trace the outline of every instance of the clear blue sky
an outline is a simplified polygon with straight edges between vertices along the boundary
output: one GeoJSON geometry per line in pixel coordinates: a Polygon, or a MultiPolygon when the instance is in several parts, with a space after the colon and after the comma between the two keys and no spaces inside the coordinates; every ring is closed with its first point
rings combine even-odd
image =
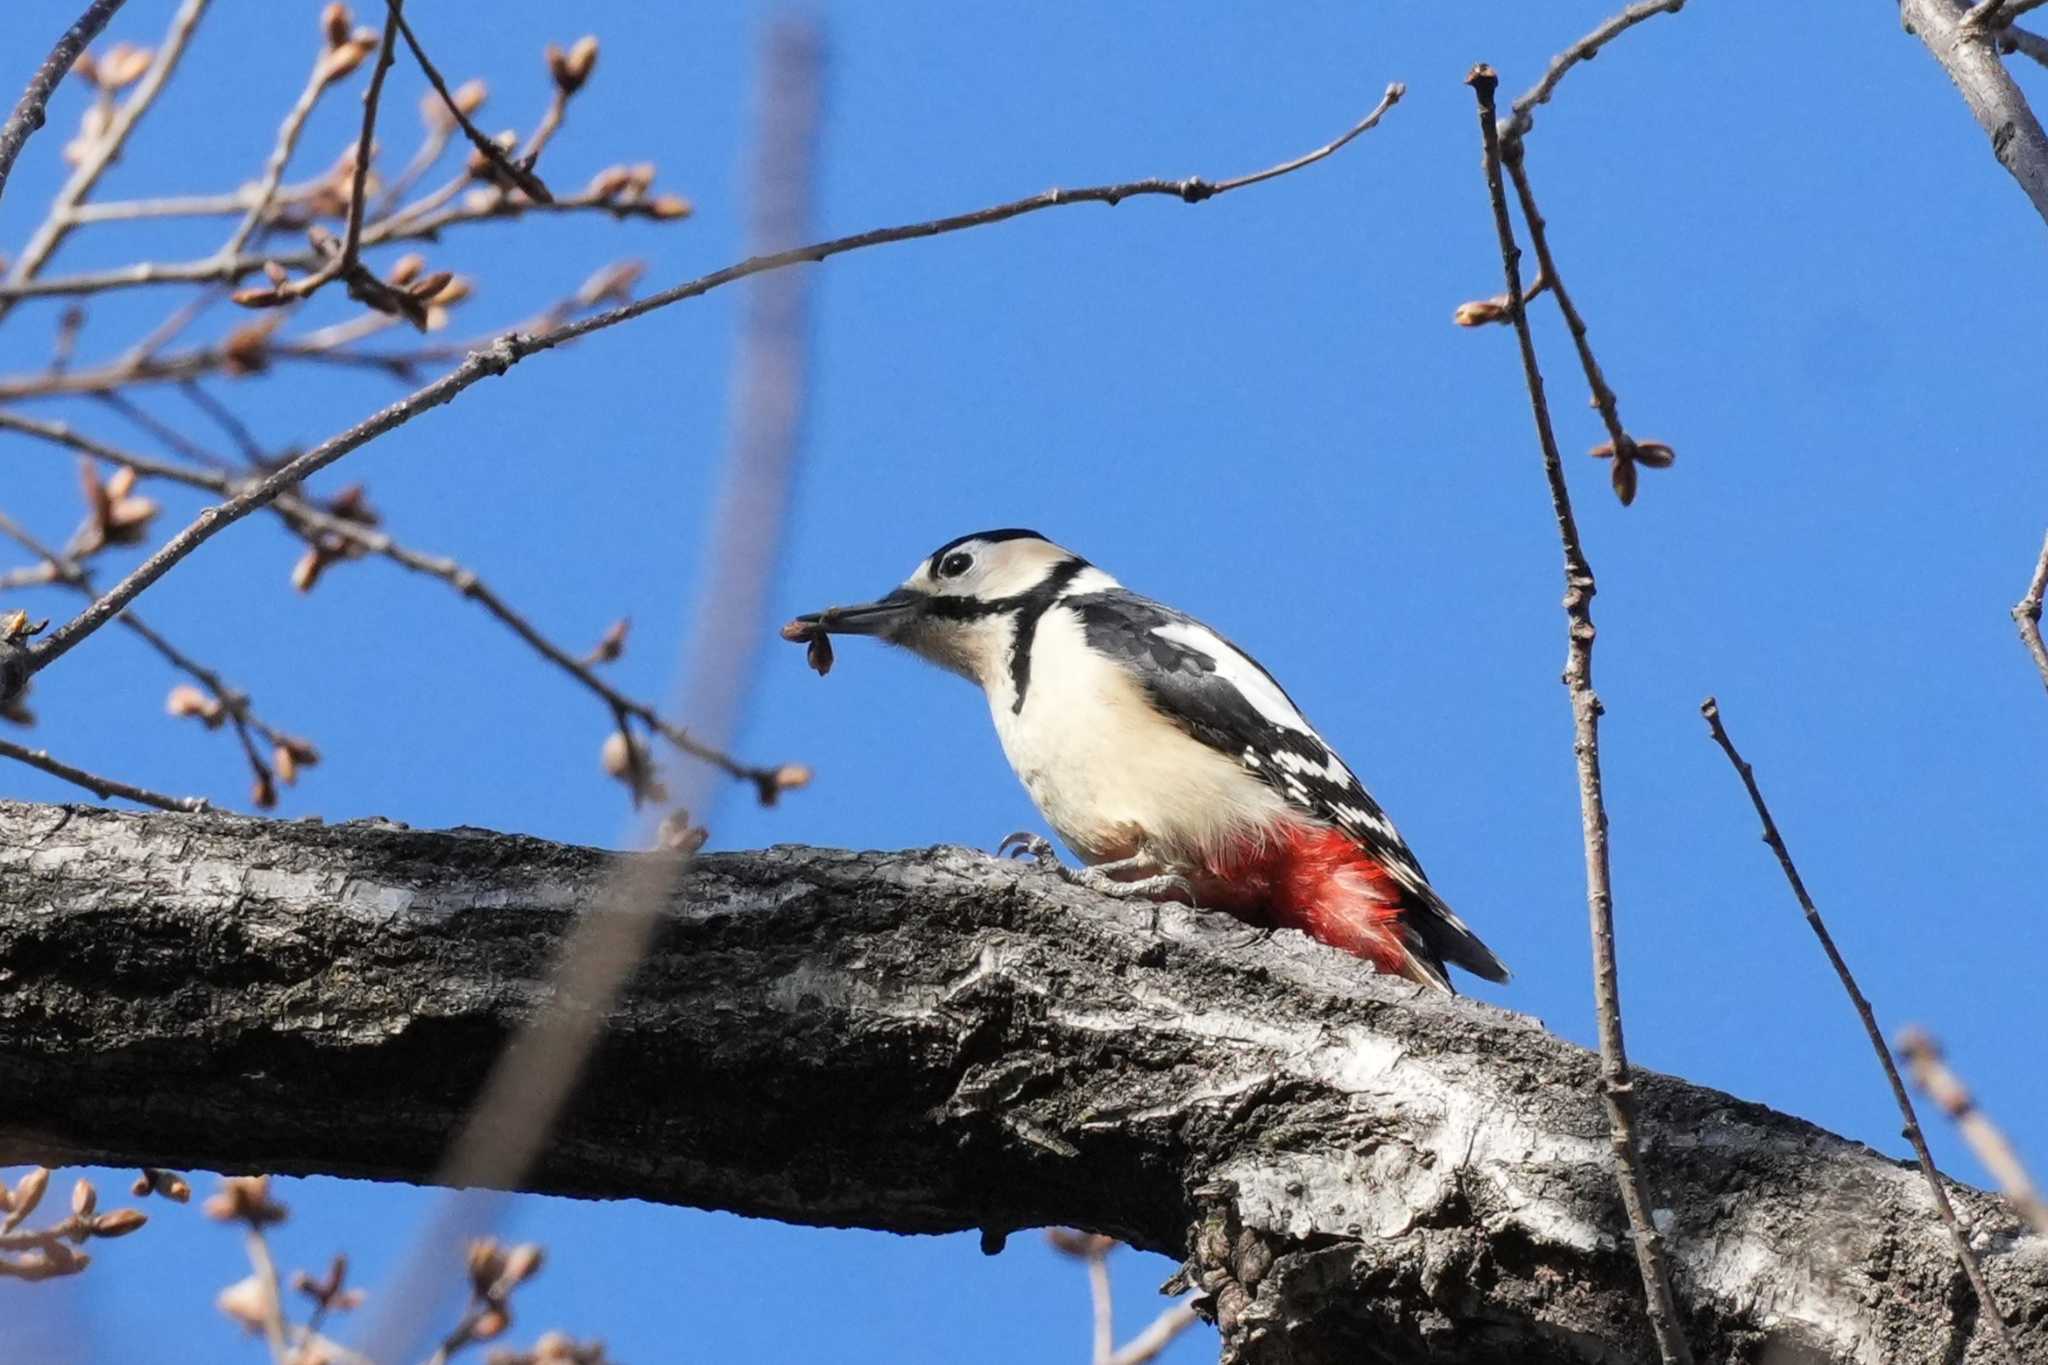
{"type": "MultiPolygon", "coordinates": [[[[1082,207],[818,267],[815,406],[775,617],[888,588],[936,543],[981,526],[1030,524],[1240,639],[1273,669],[1394,814],[1447,896],[1518,973],[1480,995],[1593,1040],[1555,541],[1509,332],[1453,329],[1451,308],[1500,287],[1464,69],[1486,58],[1516,92],[1612,2],[1532,5],[1033,6],[1006,13],[927,3],[827,5],[831,60],[822,227],[835,233],[974,207],[1059,184],[1256,169],[1334,136],[1399,78],[1411,93],[1380,129],[1320,167],[1213,203],[1082,207]]],[[[1703,2],[1646,26],[1571,80],[1536,125],[1530,163],[1560,254],[1633,430],[1680,453],[1623,511],[1583,451],[1600,439],[1562,331],[1545,309],[1539,337],[1599,580],[1599,660],[1628,1034],[1636,1061],[1777,1106],[1899,1154],[1898,1121],[1863,1038],[1694,708],[1717,691],[1838,938],[1886,1022],[1935,1028],[1991,1108],[2048,1172],[2048,1094],[2032,1079],[2048,1018],[2038,978],[2048,704],[2007,620],[2048,522],[2048,473],[2036,421],[2048,239],[1950,87],[1886,7],[1775,6],[1763,41],[1753,7],[1703,2]]],[[[527,364],[351,458],[318,486],[364,478],[399,537],[474,565],[554,634],[582,643],[624,613],[637,625],[618,678],[650,696],[670,689],[719,449],[736,295],[723,293],[527,364]]],[[[441,587],[380,564],[343,566],[304,601],[288,590],[289,540],[261,518],[225,534],[142,600],[145,612],[327,755],[282,813],[484,825],[601,844],[627,828],[622,795],[596,769],[603,711],[441,587]]],[[[652,1206],[527,1200],[511,1230],[553,1250],[520,1326],[605,1335],[620,1359],[1082,1360],[1088,1345],[1082,1274],[1024,1237],[993,1260],[965,1240],[816,1232],[652,1206]]],[[[714,4],[593,7],[602,63],[542,168],[564,186],[611,162],[651,159],[702,211],[673,228],[577,221],[473,231],[431,254],[483,279],[468,325],[511,323],[610,257],[644,256],[659,284],[733,259],[749,84],[763,9],[714,4]]],[[[741,746],[748,756],[811,762],[816,786],[765,812],[735,791],[710,814],[715,846],[992,844],[1037,817],[1004,766],[979,697],[957,681],[850,641],[828,680],[772,646],[741,746]]],[[[253,176],[301,79],[316,5],[223,2],[103,196],[227,189],[253,176]]],[[[34,1304],[58,1359],[239,1359],[208,1301],[243,1269],[237,1238],[189,1213],[163,1213],[76,1285],[0,1295],[10,1324],[34,1304]]],[[[85,765],[235,803],[245,794],[228,740],[161,716],[165,669],[113,631],[39,679],[37,738],[85,765]]],[[[451,75],[491,77],[490,127],[529,122],[545,97],[540,45],[577,36],[557,7],[519,0],[476,26],[457,5],[415,3],[416,24],[451,75]]],[[[287,1265],[347,1249],[373,1285],[431,1198],[408,1188],[293,1182],[287,1265]]],[[[316,370],[226,387],[266,442],[315,440],[398,394],[381,378],[316,370]]],[[[12,437],[0,441],[0,505],[60,539],[77,515],[70,462],[12,437]]],[[[81,99],[70,90],[0,203],[0,241],[11,254],[39,216],[81,99]]],[[[209,251],[223,223],[81,235],[60,269],[209,251]]],[[[158,295],[95,301],[81,354],[108,358],[162,315],[158,295]]],[[[25,0],[9,12],[11,92],[78,0],[25,0]]],[[[353,95],[320,111],[294,173],[323,166],[353,134],[353,95]]],[[[42,364],[56,308],[12,316],[0,369],[42,364]]],[[[1129,1256],[1120,1279],[1133,1328],[1168,1263],[1129,1256]]],[[[389,147],[408,152],[418,81],[398,67],[389,147]]],[[[170,0],[130,0],[115,34],[153,42],[170,0]]],[[[106,410],[43,404],[114,440],[149,443],[106,410]]],[[[1938,1118],[1928,1125],[1947,1169],[1985,1179],[1938,1118]]],[[[35,773],[6,769],[7,795],[77,799],[35,773]]],[[[1206,1328],[1171,1358],[1212,1358],[1206,1328]]]]}

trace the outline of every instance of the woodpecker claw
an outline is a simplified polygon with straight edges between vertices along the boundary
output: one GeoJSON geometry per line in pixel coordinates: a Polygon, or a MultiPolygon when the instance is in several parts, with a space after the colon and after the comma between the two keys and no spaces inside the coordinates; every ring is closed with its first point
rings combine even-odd
{"type": "Polygon", "coordinates": [[[1028,831],[1016,831],[1004,837],[998,845],[997,856],[1021,858],[1028,856],[1041,866],[1061,866],[1061,861],[1055,848],[1050,841],[1035,833],[1028,831]]]}

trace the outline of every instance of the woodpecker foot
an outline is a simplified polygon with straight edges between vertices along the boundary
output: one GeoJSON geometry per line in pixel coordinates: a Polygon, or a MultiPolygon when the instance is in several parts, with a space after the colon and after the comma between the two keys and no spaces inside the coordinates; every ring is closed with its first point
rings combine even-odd
{"type": "Polygon", "coordinates": [[[1271,940],[1277,932],[1277,926],[1267,925],[1256,929],[1249,934],[1224,945],[1226,950],[1233,951],[1249,948],[1271,940]]]}
{"type": "Polygon", "coordinates": [[[1163,870],[1160,865],[1144,854],[1091,867],[1077,868],[1064,864],[1050,841],[1026,830],[1007,835],[998,846],[998,856],[1031,857],[1038,865],[1069,883],[1114,899],[1133,900],[1177,899],[1192,902],[1192,887],[1184,877],[1163,870]]]}

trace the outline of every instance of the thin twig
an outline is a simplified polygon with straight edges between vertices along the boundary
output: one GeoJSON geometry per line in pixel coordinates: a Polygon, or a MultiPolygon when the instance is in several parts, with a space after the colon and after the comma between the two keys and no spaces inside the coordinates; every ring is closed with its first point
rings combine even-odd
{"type": "Polygon", "coordinates": [[[249,1259],[264,1296],[263,1329],[274,1365],[289,1365],[280,1279],[264,1233],[260,1225],[252,1221],[247,1227],[246,1238],[249,1259]]]}
{"type": "Polygon", "coordinates": [[[1807,890],[1756,781],[1751,765],[1739,754],[1723,724],[1716,699],[1709,696],[1700,707],[1712,737],[1726,755],[1743,784],[1762,825],[1762,837],[1776,857],[1787,882],[1856,1011],[1883,1070],[1903,1120],[1903,1134],[1912,1147],[1939,1214],[1955,1246],[1957,1256],[1984,1312],[1996,1323],[1998,1335],[2010,1365],[2020,1365],[2016,1344],[1965,1232],[1960,1225],[1917,1118],[1917,1114],[1890,1053],[1874,1013],[1807,890]]]}
{"type": "Polygon", "coordinates": [[[1527,174],[1525,149],[1519,145],[1503,148],[1504,165],[1511,176],[1539,265],[1540,278],[1547,282],[1571,333],[1596,407],[1613,443],[1616,458],[1622,458],[1634,445],[1620,422],[1617,401],[1590,347],[1586,323],[1571,299],[1549,248],[1546,222],[1536,204],[1527,174]]]}
{"type": "Polygon", "coordinates": [[[2043,680],[2044,686],[2048,686],[2048,645],[2044,645],[2040,623],[2043,613],[2044,595],[2048,595],[2048,539],[2044,539],[2043,547],[2025,595],[2010,611],[2022,639],[2043,680]]]}
{"type": "Polygon", "coordinates": [[[102,777],[54,758],[45,750],[32,750],[0,738],[0,755],[36,768],[89,791],[103,799],[118,798],[168,811],[190,813],[204,813],[212,808],[204,798],[170,796],[114,779],[102,777]]]}
{"type": "Polygon", "coordinates": [[[1598,722],[1603,706],[1593,688],[1592,651],[1595,633],[1590,603],[1598,588],[1579,536],[1547,404],[1523,296],[1519,248],[1515,242],[1502,175],[1502,153],[1494,99],[1499,79],[1491,67],[1480,63],[1466,77],[1475,92],[1485,156],[1485,175],[1503,262],[1507,296],[1563,552],[1569,648],[1563,678],[1571,698],[1583,831],[1601,1058],[1601,1093],[1607,1109],[1618,1184],[1634,1241],[1650,1325],[1665,1365],[1689,1365],[1693,1359],[1678,1322],[1662,1238],[1651,1216],[1646,1177],[1636,1137],[1634,1095],[1624,1041],[1614,938],[1610,865],[1598,739],[1598,722]]]}
{"type": "MultiPolygon", "coordinates": [[[[190,657],[131,610],[123,611],[117,620],[157,652],[172,668],[196,680],[219,704],[220,712],[230,723],[260,791],[270,788],[270,768],[255,746],[252,731],[275,748],[303,749],[304,742],[275,729],[253,712],[247,694],[227,683],[219,673],[190,657]]],[[[0,533],[42,558],[50,573],[50,581],[72,588],[90,600],[98,595],[90,575],[82,564],[45,544],[5,513],[0,511],[0,533]]]]}
{"type": "MultiPolygon", "coordinates": [[[[326,256],[317,269],[297,279],[279,283],[270,289],[235,295],[237,302],[269,307],[308,297],[333,280],[344,279],[351,295],[383,311],[408,316],[424,329],[424,305],[379,278],[361,264],[368,176],[374,148],[374,135],[385,79],[394,59],[395,30],[387,23],[380,40],[378,57],[364,96],[364,110],[354,154],[344,238],[337,247],[329,237],[316,240],[316,248],[326,256]]],[[[232,264],[246,235],[242,234],[221,253],[223,262],[232,264]]],[[[401,0],[390,0],[392,15],[397,16],[401,0]]],[[[243,226],[252,228],[261,206],[243,226]]],[[[320,68],[316,67],[315,81],[321,80],[320,68]]]]}
{"type": "MultiPolygon", "coordinates": [[[[208,0],[185,0],[173,18],[169,32],[128,100],[118,109],[101,137],[92,144],[58,193],[46,218],[29,240],[8,276],[8,285],[17,288],[34,277],[75,225],[70,212],[87,196],[122,149],[137,122],[155,101],[189,44],[193,32],[206,9],[208,0]]],[[[14,296],[0,292],[0,318],[10,310],[14,296]]]]}
{"type": "MultiPolygon", "coordinates": [[[[452,399],[484,378],[503,374],[520,360],[751,276],[883,244],[922,239],[996,223],[1038,211],[1077,203],[1114,203],[1144,195],[1172,196],[1194,204],[1215,196],[1218,187],[1196,177],[1175,181],[1155,178],[1072,190],[1057,189],[964,214],[873,230],[758,256],[541,335],[507,334],[477,351],[452,371],[307,451],[200,516],[149,557],[100,600],[38,644],[25,661],[28,673],[38,671],[70,650],[207,540],[295,485],[373,439],[452,399]]],[[[1366,121],[1368,125],[1400,96],[1402,87],[1393,85],[1366,121]]],[[[1256,173],[1225,184],[1257,184],[1264,176],[1256,173]]]]}
{"type": "Polygon", "coordinates": [[[1548,102],[1563,79],[1576,65],[1595,59],[1604,47],[1629,29],[1659,14],[1679,12],[1687,0],[1639,0],[1604,22],[1552,59],[1541,80],[1512,104],[1510,116],[1499,129],[1499,136],[1504,145],[1516,143],[1523,139],[1532,127],[1535,108],[1548,102]]]}
{"type": "Polygon", "coordinates": [[[1976,1104],[1969,1090],[1946,1064],[1939,1044],[1923,1029],[1911,1026],[1901,1031],[1896,1044],[1911,1068],[1915,1085],[1937,1103],[1957,1126],[1968,1144],[2025,1221],[2038,1233],[2048,1235],[2048,1206],[2003,1132],[1976,1104]]]}
{"type": "Polygon", "coordinates": [[[0,195],[3,191],[12,168],[27,140],[45,125],[47,103],[59,83],[72,68],[85,47],[102,31],[124,0],[94,0],[60,38],[30,80],[7,122],[0,126],[0,195]]]}
{"type": "MultiPolygon", "coordinates": [[[[481,577],[457,561],[410,548],[376,528],[332,514],[302,498],[285,493],[274,500],[272,510],[297,532],[327,536],[442,582],[489,613],[539,654],[592,692],[610,708],[640,722],[678,750],[752,785],[763,799],[783,789],[783,768],[742,763],[721,749],[705,743],[650,704],[621,692],[581,659],[543,634],[481,577]]],[[[232,498],[249,484],[221,472],[185,467],[120,450],[73,431],[66,424],[36,420],[0,410],[0,430],[14,430],[118,466],[132,467],[139,476],[160,478],[232,498]]]]}
{"type": "Polygon", "coordinates": [[[1190,1302],[1184,1300],[1161,1311],[1150,1324],[1110,1356],[1108,1365],[1145,1365],[1154,1360],[1178,1337],[1201,1320],[1190,1302]]]}
{"type": "MultiPolygon", "coordinates": [[[[269,263],[291,270],[315,269],[332,261],[332,256],[312,250],[278,255],[247,253],[231,258],[212,256],[184,262],[143,262],[71,275],[9,280],[0,286],[0,307],[24,298],[94,294],[120,289],[188,283],[233,283],[261,271],[269,263]]],[[[603,213],[620,220],[639,219],[673,221],[688,214],[659,199],[630,199],[584,194],[542,204],[502,195],[418,216],[416,206],[363,228],[361,242],[363,248],[393,243],[432,240],[449,228],[473,223],[517,219],[533,213],[603,213]]],[[[9,396],[22,396],[18,387],[9,396]]]]}
{"type": "Polygon", "coordinates": [[[1091,1299],[1092,1335],[1092,1365],[1109,1365],[1115,1352],[1113,1293],[1107,1262],[1107,1248],[1100,1246],[1086,1257],[1091,1299]]]}
{"type": "Polygon", "coordinates": [[[287,165],[298,141],[305,122],[330,82],[327,75],[327,55],[324,48],[315,58],[307,83],[284,118],[252,203],[217,255],[229,260],[240,254],[270,210],[287,165]]]}
{"type": "Polygon", "coordinates": [[[482,133],[462,110],[402,14],[402,0],[387,0],[391,22],[405,39],[416,61],[460,128],[479,152],[524,193],[537,202],[546,203],[553,199],[548,189],[533,172],[513,161],[497,143],[482,133]]]}

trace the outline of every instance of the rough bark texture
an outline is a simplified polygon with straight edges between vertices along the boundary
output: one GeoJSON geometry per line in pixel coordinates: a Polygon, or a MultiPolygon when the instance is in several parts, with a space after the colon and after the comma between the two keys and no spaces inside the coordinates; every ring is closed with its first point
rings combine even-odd
{"type": "MultiPolygon", "coordinates": [[[[1636,1362],[1653,1357],[1612,1176],[1593,1057],[1522,1016],[1380,979],[1294,935],[1246,946],[1241,928],[1187,911],[1104,903],[1041,872],[954,848],[892,854],[778,848],[705,857],[676,896],[654,955],[616,1014],[588,1085],[527,1188],[582,1196],[630,1196],[816,1224],[921,1232],[1076,1224],[1182,1257],[1220,1319],[1227,1353],[1255,1362],[1636,1362]]],[[[269,1170],[417,1181],[430,1171],[510,1026],[547,998],[546,972],[568,917],[600,894],[614,855],[482,831],[420,832],[377,822],[329,826],[0,803],[0,1159],[269,1170]]],[[[1702,1359],[1802,1364],[1989,1361],[1991,1344],[1916,1172],[1808,1124],[1673,1078],[1639,1072],[1640,1122],[1687,1333],[1702,1359]]],[[[1958,1185],[1952,1192],[2030,1358],[2048,1359],[2048,1249],[1991,1196],[1958,1185]]]]}

